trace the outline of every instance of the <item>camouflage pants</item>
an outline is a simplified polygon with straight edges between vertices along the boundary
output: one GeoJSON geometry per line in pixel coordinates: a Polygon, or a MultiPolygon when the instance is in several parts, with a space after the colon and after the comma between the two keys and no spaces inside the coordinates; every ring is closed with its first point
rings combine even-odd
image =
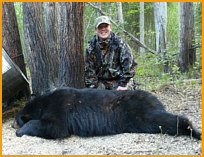
{"type": "MultiPolygon", "coordinates": [[[[118,86],[118,85],[117,81],[99,81],[98,83],[98,87],[96,88],[101,89],[116,90],[116,89],[118,86]]],[[[132,77],[127,84],[126,86],[128,89],[129,90],[134,90],[134,81],[132,77]]]]}

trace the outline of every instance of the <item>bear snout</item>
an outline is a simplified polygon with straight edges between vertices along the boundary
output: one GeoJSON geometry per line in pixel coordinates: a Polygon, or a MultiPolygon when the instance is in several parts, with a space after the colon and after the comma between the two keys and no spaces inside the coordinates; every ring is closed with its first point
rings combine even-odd
{"type": "Polygon", "coordinates": [[[20,126],[17,122],[15,118],[13,122],[11,125],[11,127],[15,129],[19,129],[20,127],[20,126]]]}

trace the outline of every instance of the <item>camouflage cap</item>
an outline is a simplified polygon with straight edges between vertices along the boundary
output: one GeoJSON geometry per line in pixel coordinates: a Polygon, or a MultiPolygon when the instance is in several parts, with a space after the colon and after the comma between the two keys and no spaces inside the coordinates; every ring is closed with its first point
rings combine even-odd
{"type": "Polygon", "coordinates": [[[101,16],[95,19],[95,28],[97,28],[100,24],[105,23],[110,25],[111,21],[110,23],[110,20],[108,16],[101,16]]]}

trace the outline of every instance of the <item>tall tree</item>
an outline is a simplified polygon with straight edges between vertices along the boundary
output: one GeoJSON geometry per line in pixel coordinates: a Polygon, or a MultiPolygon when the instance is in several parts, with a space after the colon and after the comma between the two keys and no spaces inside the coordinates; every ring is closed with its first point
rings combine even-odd
{"type": "Polygon", "coordinates": [[[10,57],[19,67],[26,77],[26,72],[25,67],[24,58],[21,45],[19,32],[18,28],[16,15],[15,13],[14,6],[13,2],[3,2],[2,9],[2,46],[6,51],[10,57]]]}
{"type": "Polygon", "coordinates": [[[181,72],[188,72],[189,70],[193,65],[196,60],[196,51],[193,47],[195,46],[195,38],[194,31],[195,33],[194,23],[194,19],[193,2],[180,2],[178,3],[179,21],[179,25],[178,44],[178,64],[180,68],[181,72]]]}
{"type": "Polygon", "coordinates": [[[123,25],[124,21],[123,16],[122,6],[122,2],[115,2],[116,10],[116,20],[118,20],[119,24],[122,25],[123,25]]]}
{"type": "Polygon", "coordinates": [[[60,53],[59,84],[61,86],[68,86],[78,88],[84,88],[84,55],[83,50],[84,52],[83,43],[83,21],[84,7],[84,3],[74,2],[68,2],[66,3],[62,3],[61,6],[61,22],[60,49],[60,53]]]}
{"type": "Polygon", "coordinates": [[[59,60],[60,42],[60,3],[58,2],[45,2],[44,5],[45,18],[46,32],[49,47],[50,59],[51,65],[53,70],[51,71],[50,72],[52,81],[56,87],[57,84],[57,81],[59,65],[59,60]]]}
{"type": "MultiPolygon", "coordinates": [[[[144,42],[144,2],[140,2],[140,40],[143,44],[144,42]]],[[[140,51],[143,55],[144,51],[144,48],[140,48],[140,51]]]]}
{"type": "Polygon", "coordinates": [[[51,89],[52,83],[50,77],[50,71],[52,71],[51,67],[50,66],[50,60],[48,42],[46,37],[44,21],[43,20],[43,16],[42,3],[38,2],[24,2],[23,5],[23,25],[24,35],[26,47],[28,51],[28,65],[30,69],[32,86],[32,91],[37,95],[39,95],[45,93],[46,91],[51,89]]]}
{"type": "Polygon", "coordinates": [[[154,10],[155,24],[156,40],[156,51],[161,53],[162,54],[162,58],[164,61],[164,72],[167,72],[168,70],[168,62],[166,60],[166,35],[167,19],[167,2],[154,2],[154,10]]]}

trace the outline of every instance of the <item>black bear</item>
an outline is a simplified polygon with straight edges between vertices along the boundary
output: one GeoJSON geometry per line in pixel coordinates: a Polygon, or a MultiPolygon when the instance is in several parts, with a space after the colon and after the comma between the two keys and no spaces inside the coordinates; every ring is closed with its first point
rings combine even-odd
{"type": "Polygon", "coordinates": [[[109,90],[87,89],[59,88],[59,89],[44,95],[35,98],[26,104],[24,108],[16,115],[15,121],[21,127],[15,132],[18,137],[25,135],[34,136],[50,139],[55,139],[68,137],[72,134],[85,137],[92,136],[108,135],[112,134],[125,133],[163,133],[171,135],[184,135],[191,136],[197,139],[201,139],[201,133],[196,130],[189,121],[188,119],[181,116],[174,115],[166,111],[162,103],[153,95],[147,91],[139,90],[129,91],[131,90],[119,91],[109,90]]]}

